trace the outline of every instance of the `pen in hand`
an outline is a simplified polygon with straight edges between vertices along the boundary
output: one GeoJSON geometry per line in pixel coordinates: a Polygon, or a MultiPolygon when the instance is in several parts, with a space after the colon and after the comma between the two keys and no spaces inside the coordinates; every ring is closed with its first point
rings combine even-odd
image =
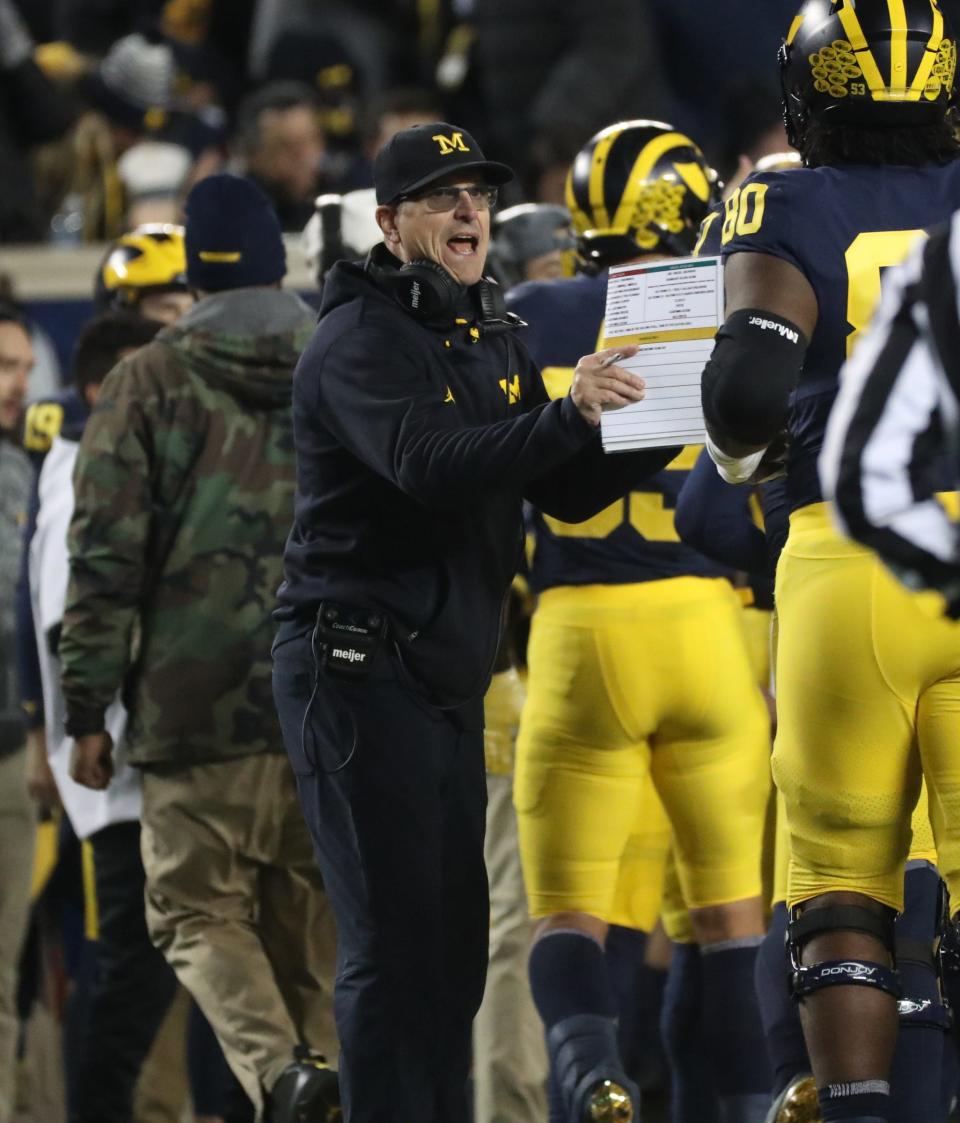
{"type": "Polygon", "coordinates": [[[623,357],[619,352],[615,352],[603,360],[600,365],[600,369],[604,369],[620,361],[623,357]]]}

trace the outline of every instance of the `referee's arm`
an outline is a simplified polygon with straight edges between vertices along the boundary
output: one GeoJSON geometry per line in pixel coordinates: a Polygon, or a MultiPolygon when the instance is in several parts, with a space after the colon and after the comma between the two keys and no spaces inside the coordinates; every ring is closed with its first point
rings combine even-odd
{"type": "Polygon", "coordinates": [[[960,570],[955,529],[936,495],[934,463],[946,450],[943,418],[951,418],[952,429],[955,407],[930,329],[930,310],[923,294],[933,291],[953,293],[952,316],[956,319],[956,284],[947,254],[937,254],[938,245],[948,246],[948,230],[916,249],[909,259],[892,274],[873,325],[843,369],[839,394],[832,411],[818,468],[824,497],[832,502],[835,517],[843,532],[872,548],[906,585],[914,589],[933,588],[944,593],[953,614],[960,609],[960,570]]]}

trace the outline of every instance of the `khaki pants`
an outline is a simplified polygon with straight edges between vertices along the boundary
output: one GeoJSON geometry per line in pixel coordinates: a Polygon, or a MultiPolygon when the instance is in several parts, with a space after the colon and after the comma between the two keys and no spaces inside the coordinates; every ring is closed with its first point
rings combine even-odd
{"type": "Polygon", "coordinates": [[[515,670],[495,675],[486,698],[487,811],[485,857],[490,885],[490,929],[489,962],[484,999],[474,1023],[474,1061],[475,1123],[541,1123],[547,1116],[546,1097],[547,1064],[543,1026],[531,997],[527,975],[531,928],[519,856],[517,824],[512,798],[512,749],[524,693],[515,670]]]}
{"type": "Polygon", "coordinates": [[[334,925],[296,795],[292,774],[286,756],[262,755],[236,760],[144,774],[142,848],[147,884],[147,918],[150,935],[198,1003],[216,1033],[229,1064],[262,1118],[264,1097],[293,1057],[295,1045],[302,1042],[333,1060],[337,1052],[332,1003],[335,950],[334,925]]]}
{"type": "Polygon", "coordinates": [[[16,1052],[18,1036],[16,997],[19,957],[28,921],[35,834],[36,810],[27,792],[25,778],[26,750],[22,749],[0,759],[0,1123],[9,1123],[12,1114],[16,1083],[16,1052]]]}

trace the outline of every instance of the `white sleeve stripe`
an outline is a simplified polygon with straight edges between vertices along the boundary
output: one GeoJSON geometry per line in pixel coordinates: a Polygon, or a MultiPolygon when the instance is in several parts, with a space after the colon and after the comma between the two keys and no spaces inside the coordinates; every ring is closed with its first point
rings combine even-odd
{"type": "Polygon", "coordinates": [[[958,266],[960,262],[960,213],[951,218],[948,254],[950,269],[954,283],[956,312],[959,321],[960,319],[960,286],[956,282],[957,278],[960,273],[958,266]]]}
{"type": "Polygon", "coordinates": [[[928,428],[937,408],[940,393],[935,363],[924,340],[918,339],[913,345],[895,380],[878,421],[862,450],[861,459],[862,498],[865,517],[871,525],[891,530],[906,541],[945,562],[950,561],[954,553],[954,537],[945,510],[934,500],[916,503],[910,471],[916,441],[928,428]]]}

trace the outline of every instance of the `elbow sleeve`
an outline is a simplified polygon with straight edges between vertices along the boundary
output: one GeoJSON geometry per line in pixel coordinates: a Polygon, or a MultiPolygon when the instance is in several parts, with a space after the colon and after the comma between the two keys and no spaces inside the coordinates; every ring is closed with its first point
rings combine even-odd
{"type": "Polygon", "coordinates": [[[708,430],[721,447],[725,439],[749,446],[767,445],[784,426],[790,395],[797,385],[808,343],[798,327],[789,321],[766,312],[746,309],[732,313],[718,332],[713,352],[703,374],[701,391],[704,415],[708,430]]]}

